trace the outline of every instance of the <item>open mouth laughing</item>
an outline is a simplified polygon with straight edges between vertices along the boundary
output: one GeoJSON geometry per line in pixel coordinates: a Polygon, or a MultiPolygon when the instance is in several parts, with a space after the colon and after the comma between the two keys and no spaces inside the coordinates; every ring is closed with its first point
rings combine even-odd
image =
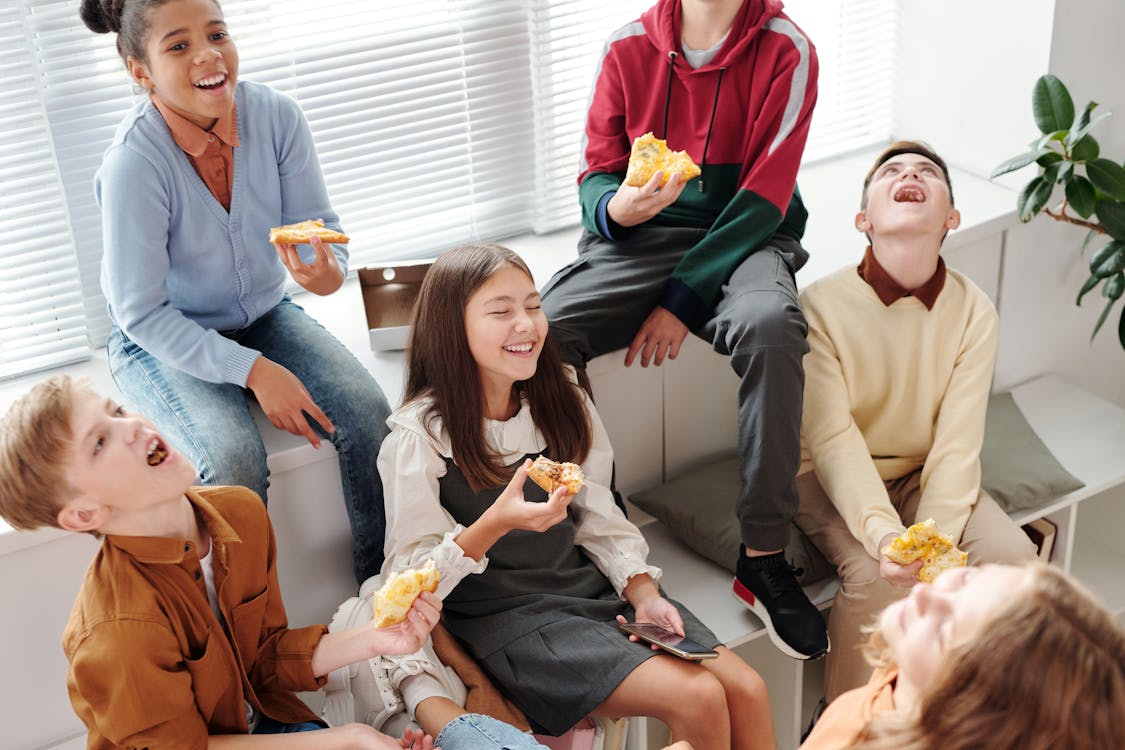
{"type": "Polygon", "coordinates": [[[223,86],[228,81],[228,75],[225,73],[218,73],[206,77],[193,83],[193,86],[198,89],[208,91],[217,89],[223,86]]]}
{"type": "Polygon", "coordinates": [[[153,437],[149,442],[147,447],[146,458],[148,465],[153,466],[157,466],[164,462],[169,454],[168,448],[159,437],[153,437]]]}
{"type": "Polygon", "coordinates": [[[921,187],[915,184],[904,184],[897,188],[893,196],[894,202],[915,202],[920,203],[925,202],[926,198],[925,194],[921,187]]]}

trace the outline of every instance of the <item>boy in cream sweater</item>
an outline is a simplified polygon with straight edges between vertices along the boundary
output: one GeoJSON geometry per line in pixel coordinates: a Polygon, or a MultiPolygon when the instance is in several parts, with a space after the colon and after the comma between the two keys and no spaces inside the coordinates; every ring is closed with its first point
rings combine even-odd
{"type": "Polygon", "coordinates": [[[909,592],[922,561],[903,567],[882,556],[880,549],[913,522],[933,517],[939,530],[959,540],[971,563],[1023,561],[1035,557],[1034,545],[980,486],[980,452],[997,342],[998,315],[988,297],[967,277],[945,265],[939,253],[946,233],[959,225],[946,163],[924,143],[901,141],[884,150],[867,175],[855,227],[871,241],[859,266],[848,266],[810,285],[799,297],[809,326],[802,432],[803,456],[797,484],[801,503],[796,521],[837,568],[843,583],[833,603],[828,627],[832,646],[826,665],[826,699],[865,683],[871,672],[861,652],[863,627],[888,604],[909,592]]]}

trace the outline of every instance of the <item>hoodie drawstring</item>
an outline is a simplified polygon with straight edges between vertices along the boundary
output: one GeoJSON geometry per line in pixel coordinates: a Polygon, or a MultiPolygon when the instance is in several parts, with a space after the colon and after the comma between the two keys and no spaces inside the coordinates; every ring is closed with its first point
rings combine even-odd
{"type": "Polygon", "coordinates": [[[668,121],[670,102],[674,71],[674,61],[678,54],[674,51],[669,51],[669,64],[667,81],[662,138],[666,140],[667,136],[668,121]]]}
{"type": "MultiPolygon", "coordinates": [[[[700,192],[704,192],[704,187],[702,171],[706,163],[706,158],[716,113],[725,67],[719,67],[712,108],[705,140],[701,161],[699,165],[701,170],[698,186],[700,192]]],[[[662,135],[663,139],[667,140],[668,121],[675,60],[677,53],[671,50],[668,54],[669,63],[664,112],[664,118],[662,135]]]]}
{"type": "Polygon", "coordinates": [[[706,158],[718,104],[721,85],[725,69],[724,67],[720,67],[713,102],[713,104],[700,165],[701,172],[698,185],[700,193],[704,192],[703,176],[702,172],[706,162],[706,158]]]}

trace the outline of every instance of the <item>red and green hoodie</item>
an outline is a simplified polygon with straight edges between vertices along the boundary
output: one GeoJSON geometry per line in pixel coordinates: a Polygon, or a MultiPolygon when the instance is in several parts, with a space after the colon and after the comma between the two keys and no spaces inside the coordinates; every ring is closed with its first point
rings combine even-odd
{"type": "Polygon", "coordinates": [[[604,207],[624,179],[633,139],[649,131],[666,140],[671,150],[686,150],[703,172],[686,186],[678,200],[648,222],[652,225],[707,228],[707,234],[684,255],[672,274],[660,303],[693,330],[710,318],[725,283],[739,264],[778,231],[800,240],[808,217],[795,182],[817,94],[818,62],[813,44],[783,12],[781,0],[745,0],[721,49],[712,61],[694,70],[685,61],[681,46],[681,0],[661,0],[638,20],[616,31],[602,54],[588,111],[579,184],[584,226],[608,239],[624,239],[631,230],[612,223],[604,207]]]}

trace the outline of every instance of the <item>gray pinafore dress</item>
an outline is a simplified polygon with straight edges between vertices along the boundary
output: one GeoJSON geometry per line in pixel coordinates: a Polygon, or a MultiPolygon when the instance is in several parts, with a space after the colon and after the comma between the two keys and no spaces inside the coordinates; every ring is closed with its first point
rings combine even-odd
{"type": "MultiPolygon", "coordinates": [[[[656,653],[647,644],[631,642],[617,627],[615,618],[619,613],[631,621],[636,618],[631,604],[619,597],[609,580],[574,542],[573,515],[545,532],[514,530],[502,537],[488,552],[488,566],[482,574],[469,575],[458,584],[442,604],[447,628],[465,644],[501,691],[523,711],[536,732],[560,736],[602,703],[633,669],[656,653]]],[[[447,473],[439,481],[440,503],[456,521],[466,527],[477,520],[502,491],[503,487],[474,492],[457,466],[447,458],[447,473]]],[[[715,635],[681,605],[676,603],[689,638],[711,647],[720,644],[715,635]]],[[[546,502],[547,494],[529,479],[524,488],[525,501],[546,502]]]]}

